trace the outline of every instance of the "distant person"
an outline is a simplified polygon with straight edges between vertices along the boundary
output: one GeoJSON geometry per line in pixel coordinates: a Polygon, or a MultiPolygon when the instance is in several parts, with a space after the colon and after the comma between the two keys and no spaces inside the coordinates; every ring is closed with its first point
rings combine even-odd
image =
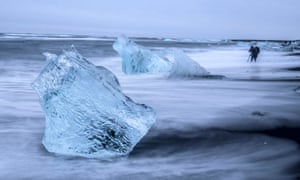
{"type": "Polygon", "coordinates": [[[254,49],[254,61],[255,63],[260,52],[260,48],[257,46],[255,46],[254,49]]]}
{"type": "MultiPolygon", "coordinates": [[[[254,58],[254,50],[255,52],[254,46],[251,46],[249,50],[248,50],[250,53],[250,62],[252,62],[254,58]]],[[[249,61],[249,58],[248,59],[249,61]]]]}
{"type": "Polygon", "coordinates": [[[260,48],[257,46],[251,46],[249,50],[250,54],[250,62],[256,62],[258,55],[260,52],[260,48]]]}

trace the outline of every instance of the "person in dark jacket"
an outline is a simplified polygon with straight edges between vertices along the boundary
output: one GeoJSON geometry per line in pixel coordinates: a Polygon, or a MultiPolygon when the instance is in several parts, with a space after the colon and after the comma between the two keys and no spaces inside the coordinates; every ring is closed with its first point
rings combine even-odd
{"type": "Polygon", "coordinates": [[[254,55],[253,53],[254,59],[254,61],[255,63],[260,52],[260,48],[257,46],[255,46],[254,49],[254,55]]]}
{"type": "Polygon", "coordinates": [[[260,48],[257,46],[253,47],[255,46],[251,46],[249,50],[250,54],[250,62],[256,62],[258,55],[260,52],[260,48]]]}
{"type": "MultiPolygon", "coordinates": [[[[250,62],[252,62],[254,58],[254,53],[255,49],[254,46],[251,46],[249,50],[248,50],[250,53],[250,62]]],[[[249,60],[249,59],[248,58],[248,60],[249,60]]]]}

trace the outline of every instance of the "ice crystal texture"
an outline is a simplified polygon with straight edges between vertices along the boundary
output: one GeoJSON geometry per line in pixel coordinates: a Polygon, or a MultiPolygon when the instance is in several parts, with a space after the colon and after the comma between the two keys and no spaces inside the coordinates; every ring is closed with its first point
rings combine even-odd
{"type": "Polygon", "coordinates": [[[88,61],[83,57],[72,47],[71,49],[58,56],[46,52],[47,64],[32,84],[39,96],[41,105],[45,113],[46,120],[44,136],[42,142],[48,151],[54,153],[87,157],[108,158],[127,155],[148,131],[155,121],[155,111],[149,106],[142,104],[138,104],[122,93],[118,80],[115,75],[104,67],[97,67],[88,61]]]}

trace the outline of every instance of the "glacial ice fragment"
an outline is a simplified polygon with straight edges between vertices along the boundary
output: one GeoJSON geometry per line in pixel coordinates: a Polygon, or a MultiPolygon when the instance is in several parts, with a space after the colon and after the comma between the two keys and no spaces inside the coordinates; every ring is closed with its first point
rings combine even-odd
{"type": "Polygon", "coordinates": [[[209,74],[209,72],[192,59],[187,56],[184,52],[178,49],[174,49],[172,55],[174,59],[173,65],[171,70],[169,74],[169,78],[184,78],[197,77],[201,77],[208,76],[209,74]]]}
{"type": "Polygon", "coordinates": [[[100,158],[105,159],[118,156],[127,155],[147,132],[155,121],[155,113],[152,108],[143,104],[137,104],[128,97],[122,93],[118,80],[112,72],[103,67],[97,67],[82,57],[74,48],[58,56],[48,54],[48,59],[47,64],[32,84],[39,96],[41,105],[45,113],[46,120],[44,136],[42,142],[46,149],[50,152],[61,154],[100,158]]]}
{"type": "Polygon", "coordinates": [[[114,42],[113,47],[117,52],[118,52],[122,59],[122,69],[125,74],[151,73],[168,72],[171,68],[172,64],[169,60],[142,46],[137,44],[123,35],[118,37],[118,39],[114,42]]]}

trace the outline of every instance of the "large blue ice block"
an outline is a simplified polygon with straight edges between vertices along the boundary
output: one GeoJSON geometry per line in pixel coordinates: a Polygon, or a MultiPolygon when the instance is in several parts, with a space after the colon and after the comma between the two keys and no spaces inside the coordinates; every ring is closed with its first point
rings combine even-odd
{"type": "Polygon", "coordinates": [[[44,136],[42,142],[46,149],[50,152],[61,154],[89,157],[95,157],[104,159],[118,156],[127,155],[148,131],[155,121],[155,111],[150,107],[143,104],[138,104],[122,93],[119,83],[115,75],[104,67],[97,67],[88,61],[73,48],[59,56],[47,54],[47,64],[32,84],[39,96],[41,105],[45,113],[46,120],[44,136]]]}

